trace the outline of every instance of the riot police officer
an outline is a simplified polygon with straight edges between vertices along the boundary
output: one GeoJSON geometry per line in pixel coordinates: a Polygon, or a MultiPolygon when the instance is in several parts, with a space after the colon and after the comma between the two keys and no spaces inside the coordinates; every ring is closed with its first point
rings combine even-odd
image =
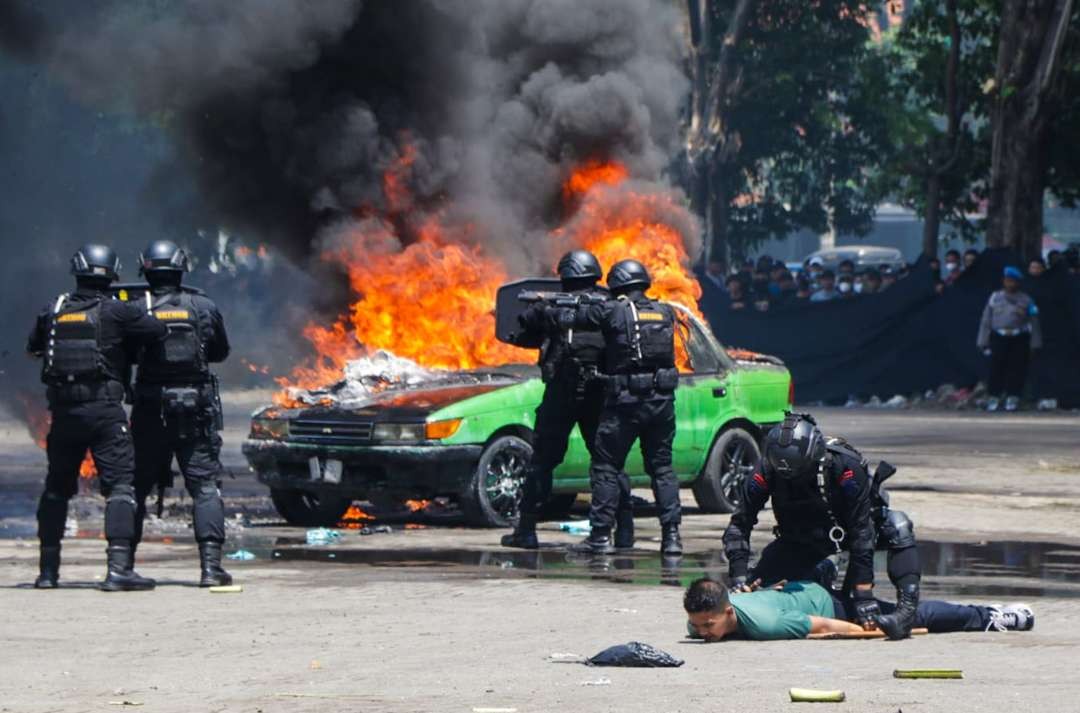
{"type": "Polygon", "coordinates": [[[670,306],[651,299],[646,294],[652,281],[645,267],[636,260],[624,260],[612,265],[606,281],[613,298],[601,304],[583,305],[571,310],[559,310],[556,318],[563,327],[599,329],[604,338],[606,389],[603,408],[594,444],[590,474],[592,493],[590,516],[591,533],[577,549],[592,553],[612,552],[611,533],[620,497],[619,477],[634,441],[639,439],[646,471],[651,478],[662,527],[662,554],[672,556],[681,555],[679,483],[672,469],[672,445],[676,428],[674,406],[678,375],[675,363],[675,314],[670,306]]]}
{"type": "MultiPolygon", "coordinates": [[[[585,444],[591,455],[602,408],[604,383],[598,374],[604,346],[603,337],[596,330],[560,328],[548,319],[548,305],[536,302],[518,318],[523,330],[523,343],[541,347],[539,362],[545,391],[536,412],[532,455],[526,468],[519,520],[513,533],[502,537],[502,546],[537,549],[536,526],[542,506],[551,497],[552,471],[563,461],[574,424],[578,425],[585,444]]],[[[597,285],[603,271],[596,257],[586,250],[573,250],[563,256],[556,267],[562,289],[568,296],[603,301],[608,295],[607,291],[597,285]]],[[[620,499],[615,547],[632,548],[634,541],[629,480],[620,473],[620,499]]]]}
{"type": "Polygon", "coordinates": [[[892,639],[909,636],[919,598],[920,567],[913,524],[905,513],[889,508],[887,493],[881,490],[881,482],[896,470],[884,462],[872,478],[865,457],[843,440],[825,438],[810,415],[789,413],[766,437],[761,469],[742,484],[739,505],[722,537],[733,587],[744,590],[753,585],[768,586],[782,580],[821,579],[822,567],[833,568],[827,557],[845,550],[850,554],[843,592],[853,598],[857,621],[866,628],[880,626],[892,639]],[[876,548],[888,549],[888,573],[899,594],[895,614],[882,615],[873,595],[873,556],[876,548]],[[771,498],[777,539],[765,548],[748,582],[751,531],[763,507],[771,498]]]}
{"type": "Polygon", "coordinates": [[[111,298],[106,292],[120,271],[120,263],[113,249],[97,244],[86,244],[73,255],[70,269],[76,280],[76,291],[60,296],[39,315],[28,342],[28,352],[43,359],[42,374],[52,418],[47,441],[48,473],[37,513],[40,550],[39,574],[33,586],[43,589],[58,587],[61,546],[70,498],[76,493],[80,465],[88,449],[94,458],[106,504],[104,521],[108,568],[102,589],[106,591],[148,590],[155,586],[154,581],[134,572],[130,545],[135,536],[134,457],[132,439],[122,404],[130,362],[139,347],[159,343],[166,333],[166,327],[134,306],[111,298]]]}
{"type": "Polygon", "coordinates": [[[144,311],[169,327],[167,339],[144,350],[139,359],[132,424],[135,446],[136,477],[135,481],[138,509],[136,545],[141,538],[147,498],[156,485],[162,489],[170,483],[172,462],[175,457],[193,502],[194,531],[200,554],[201,571],[200,586],[206,587],[231,583],[232,578],[221,566],[222,547],[225,539],[224,508],[219,488],[223,470],[219,457],[221,446],[221,412],[216,380],[211,373],[208,364],[225,360],[230,350],[222,316],[213,302],[199,291],[181,286],[183,274],[191,268],[187,254],[170,240],[153,241],[140,256],[140,272],[151,287],[145,296],[144,311]]]}

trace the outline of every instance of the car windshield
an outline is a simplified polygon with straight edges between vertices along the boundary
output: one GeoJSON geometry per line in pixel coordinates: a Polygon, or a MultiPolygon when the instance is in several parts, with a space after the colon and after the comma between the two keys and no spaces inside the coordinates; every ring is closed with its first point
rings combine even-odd
{"type": "Polygon", "coordinates": [[[691,373],[718,373],[729,368],[733,365],[721,346],[705,325],[699,320],[685,307],[677,303],[669,303],[677,312],[679,327],[676,331],[677,353],[687,355],[691,373]]]}

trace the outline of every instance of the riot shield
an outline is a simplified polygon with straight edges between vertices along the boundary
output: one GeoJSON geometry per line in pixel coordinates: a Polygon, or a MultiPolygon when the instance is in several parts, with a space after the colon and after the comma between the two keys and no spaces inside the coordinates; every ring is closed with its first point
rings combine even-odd
{"type": "Polygon", "coordinates": [[[540,348],[540,341],[533,343],[523,335],[518,318],[530,305],[520,300],[519,295],[523,292],[557,292],[561,290],[561,281],[557,278],[531,278],[516,281],[502,285],[497,291],[496,300],[496,338],[505,343],[528,348],[540,348]]]}

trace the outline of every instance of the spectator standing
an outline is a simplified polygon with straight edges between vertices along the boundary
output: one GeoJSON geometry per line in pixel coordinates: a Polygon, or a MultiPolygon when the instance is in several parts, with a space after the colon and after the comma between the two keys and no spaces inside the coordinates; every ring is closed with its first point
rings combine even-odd
{"type": "Polygon", "coordinates": [[[742,278],[738,275],[730,275],[727,280],[727,292],[730,302],[728,307],[732,310],[743,310],[747,308],[749,301],[745,293],[745,286],[742,278]]]}
{"type": "Polygon", "coordinates": [[[837,275],[838,279],[842,278],[845,276],[849,276],[853,277],[855,272],[855,266],[853,261],[849,259],[845,259],[839,263],[837,270],[837,275]]]}
{"type": "Polygon", "coordinates": [[[881,283],[879,291],[882,291],[894,285],[897,281],[897,276],[895,271],[891,268],[887,268],[881,272],[881,283]]]}
{"type": "Polygon", "coordinates": [[[938,258],[934,257],[929,260],[928,265],[930,271],[936,278],[941,276],[941,262],[938,258]]]}
{"type": "Polygon", "coordinates": [[[808,278],[800,274],[796,281],[796,290],[795,297],[800,300],[804,300],[809,299],[812,293],[811,284],[808,278]]]}
{"type": "Polygon", "coordinates": [[[830,270],[826,270],[819,276],[819,287],[809,298],[811,302],[819,302],[830,301],[836,299],[840,296],[836,289],[836,275],[830,270]]]}
{"type": "Polygon", "coordinates": [[[951,285],[959,276],[962,272],[961,261],[961,256],[958,250],[952,249],[945,254],[943,281],[947,285],[951,285]]]}
{"type": "Polygon", "coordinates": [[[967,249],[963,255],[963,269],[966,270],[971,268],[978,259],[978,252],[973,249],[967,249]]]}
{"type": "Polygon", "coordinates": [[[1048,269],[1052,269],[1063,261],[1063,256],[1060,250],[1052,250],[1048,252],[1046,261],[1048,269]]]}
{"type": "Polygon", "coordinates": [[[843,274],[838,277],[836,288],[840,298],[847,299],[853,298],[855,295],[853,278],[851,274],[843,274]]]}
{"type": "Polygon", "coordinates": [[[704,279],[708,280],[710,283],[722,291],[726,291],[726,263],[721,260],[709,260],[705,267],[703,274],[704,279]]]}
{"type": "Polygon", "coordinates": [[[863,276],[863,283],[862,294],[874,294],[880,292],[882,288],[882,276],[877,270],[871,269],[866,271],[863,276]]]}
{"type": "Polygon", "coordinates": [[[1046,266],[1042,258],[1037,257],[1029,260],[1028,271],[1028,275],[1032,278],[1038,279],[1043,275],[1046,270],[1046,266]]]}
{"type": "Polygon", "coordinates": [[[989,381],[990,399],[987,406],[988,411],[997,411],[1004,395],[1006,411],[1017,411],[1021,394],[1026,381],[1030,352],[1041,347],[1042,343],[1037,307],[1031,297],[1019,289],[1023,275],[1018,268],[1011,266],[1005,268],[1003,278],[1003,289],[994,292],[989,299],[983,313],[978,332],[977,345],[991,359],[989,381]]]}

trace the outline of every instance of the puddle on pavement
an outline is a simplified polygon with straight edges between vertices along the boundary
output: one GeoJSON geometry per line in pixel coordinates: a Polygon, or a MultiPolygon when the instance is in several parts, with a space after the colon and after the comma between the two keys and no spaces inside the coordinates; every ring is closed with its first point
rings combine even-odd
{"type": "MultiPolygon", "coordinates": [[[[609,556],[579,555],[561,547],[545,547],[536,551],[504,549],[488,550],[424,548],[392,549],[352,545],[349,541],[336,546],[307,546],[301,538],[276,538],[271,542],[251,542],[248,548],[264,559],[291,562],[320,562],[465,577],[523,577],[571,580],[596,580],[627,584],[684,586],[700,576],[724,577],[728,567],[720,549],[688,553],[681,558],[663,558],[651,547],[609,556]]],[[[933,597],[959,596],[1024,598],[1048,596],[1080,598],[1080,547],[1062,544],[1014,541],[967,543],[924,541],[920,543],[925,593],[933,597]]],[[[879,591],[890,597],[884,553],[877,553],[879,591]]]]}

